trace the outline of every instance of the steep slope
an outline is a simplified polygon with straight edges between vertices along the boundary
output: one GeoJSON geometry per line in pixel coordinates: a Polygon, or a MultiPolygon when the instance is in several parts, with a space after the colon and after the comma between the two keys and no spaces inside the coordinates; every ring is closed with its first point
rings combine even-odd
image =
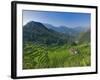
{"type": "Polygon", "coordinates": [[[65,35],[57,32],[51,29],[46,28],[45,25],[41,24],[43,23],[37,22],[32,21],[28,23],[24,26],[23,27],[23,41],[26,42],[32,42],[46,44],[60,44],[67,43],[68,38],[69,37],[65,35]]]}

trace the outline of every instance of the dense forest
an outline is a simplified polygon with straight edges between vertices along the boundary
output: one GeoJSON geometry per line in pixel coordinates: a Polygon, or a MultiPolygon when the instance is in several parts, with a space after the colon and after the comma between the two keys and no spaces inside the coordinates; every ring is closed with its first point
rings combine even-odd
{"type": "Polygon", "coordinates": [[[73,67],[90,66],[91,64],[90,59],[91,55],[90,48],[90,28],[84,27],[86,28],[81,27],[71,28],[64,26],[56,27],[50,24],[41,23],[39,22],[31,21],[24,25],[23,28],[23,69],[28,69],[45,68],[51,68],[68,67],[73,67]]]}

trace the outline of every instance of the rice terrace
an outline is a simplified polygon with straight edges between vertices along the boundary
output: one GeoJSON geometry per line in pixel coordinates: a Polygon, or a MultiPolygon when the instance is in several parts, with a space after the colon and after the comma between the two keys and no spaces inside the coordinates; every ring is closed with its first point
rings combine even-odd
{"type": "Polygon", "coordinates": [[[23,69],[31,69],[48,68],[52,68],[71,67],[78,67],[91,66],[91,36],[90,38],[91,32],[90,17],[91,17],[89,13],[81,13],[63,12],[53,12],[47,11],[49,12],[43,11],[30,11],[24,10],[23,13],[23,69]]]}

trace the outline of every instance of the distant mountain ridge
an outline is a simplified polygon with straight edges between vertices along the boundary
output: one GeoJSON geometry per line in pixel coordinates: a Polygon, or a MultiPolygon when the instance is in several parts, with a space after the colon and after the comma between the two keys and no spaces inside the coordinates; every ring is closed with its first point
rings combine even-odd
{"type": "Polygon", "coordinates": [[[50,24],[44,24],[48,29],[52,29],[58,32],[70,35],[72,36],[73,35],[74,36],[80,33],[81,32],[83,32],[87,30],[85,27],[79,27],[71,28],[64,26],[62,26],[56,27],[50,24]]]}
{"type": "Polygon", "coordinates": [[[87,39],[87,41],[91,40],[88,38],[90,35],[91,34],[87,32],[86,34],[86,30],[80,27],[72,28],[66,27],[64,26],[56,27],[50,24],[46,24],[39,22],[31,21],[29,22],[25,25],[23,27],[23,41],[26,42],[35,42],[37,43],[50,44],[48,45],[53,44],[61,44],[70,43],[76,40],[80,40],[78,41],[83,42],[85,41],[85,43],[87,39]],[[81,33],[83,34],[80,34],[81,33]]]}
{"type": "Polygon", "coordinates": [[[74,30],[70,28],[63,26],[56,27],[52,25],[48,24],[44,24],[48,29],[52,29],[58,32],[64,33],[65,34],[69,34],[70,35],[74,33],[74,30]]]}

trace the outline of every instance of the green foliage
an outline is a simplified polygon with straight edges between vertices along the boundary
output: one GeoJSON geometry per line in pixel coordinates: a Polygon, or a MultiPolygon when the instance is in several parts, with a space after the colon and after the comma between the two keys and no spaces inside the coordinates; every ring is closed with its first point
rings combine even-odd
{"type": "Polygon", "coordinates": [[[54,31],[54,30],[46,28],[42,23],[32,21],[32,22],[27,23],[24,27],[23,25],[23,69],[29,69],[46,68],[50,68],[67,67],[73,67],[86,66],[90,66],[91,64],[91,59],[90,42],[90,30],[86,32],[84,32],[80,34],[75,34],[75,35],[71,33],[70,35],[54,31]],[[80,35],[79,37],[77,36],[80,35]]]}
{"type": "Polygon", "coordinates": [[[26,43],[24,46],[23,65],[23,69],[28,69],[43,68],[51,68],[66,67],[71,67],[86,66],[90,66],[91,64],[90,55],[91,57],[90,52],[90,45],[88,44],[83,44],[75,46],[70,46],[69,48],[69,45],[56,45],[48,46],[41,44],[26,43]],[[77,48],[79,52],[80,53],[75,54],[71,54],[70,49],[71,48],[77,48]]]}
{"type": "Polygon", "coordinates": [[[40,43],[50,45],[56,44],[54,45],[58,44],[60,45],[63,44],[67,43],[67,42],[69,38],[69,35],[66,34],[66,35],[62,33],[57,32],[51,29],[46,28],[42,23],[31,21],[33,22],[30,22],[24,26],[23,27],[23,41],[26,42],[31,42],[38,43],[42,44],[40,43]]]}
{"type": "Polygon", "coordinates": [[[89,43],[90,41],[90,37],[91,39],[90,34],[90,30],[85,31],[87,32],[81,32],[78,38],[78,40],[80,44],[85,43],[89,43]]]}
{"type": "Polygon", "coordinates": [[[43,47],[44,46],[40,44],[39,46],[39,44],[27,43],[24,45],[24,48],[23,52],[24,50],[23,55],[23,69],[28,69],[39,68],[43,68],[48,67],[49,58],[48,57],[48,53],[45,46],[43,47]]]}

